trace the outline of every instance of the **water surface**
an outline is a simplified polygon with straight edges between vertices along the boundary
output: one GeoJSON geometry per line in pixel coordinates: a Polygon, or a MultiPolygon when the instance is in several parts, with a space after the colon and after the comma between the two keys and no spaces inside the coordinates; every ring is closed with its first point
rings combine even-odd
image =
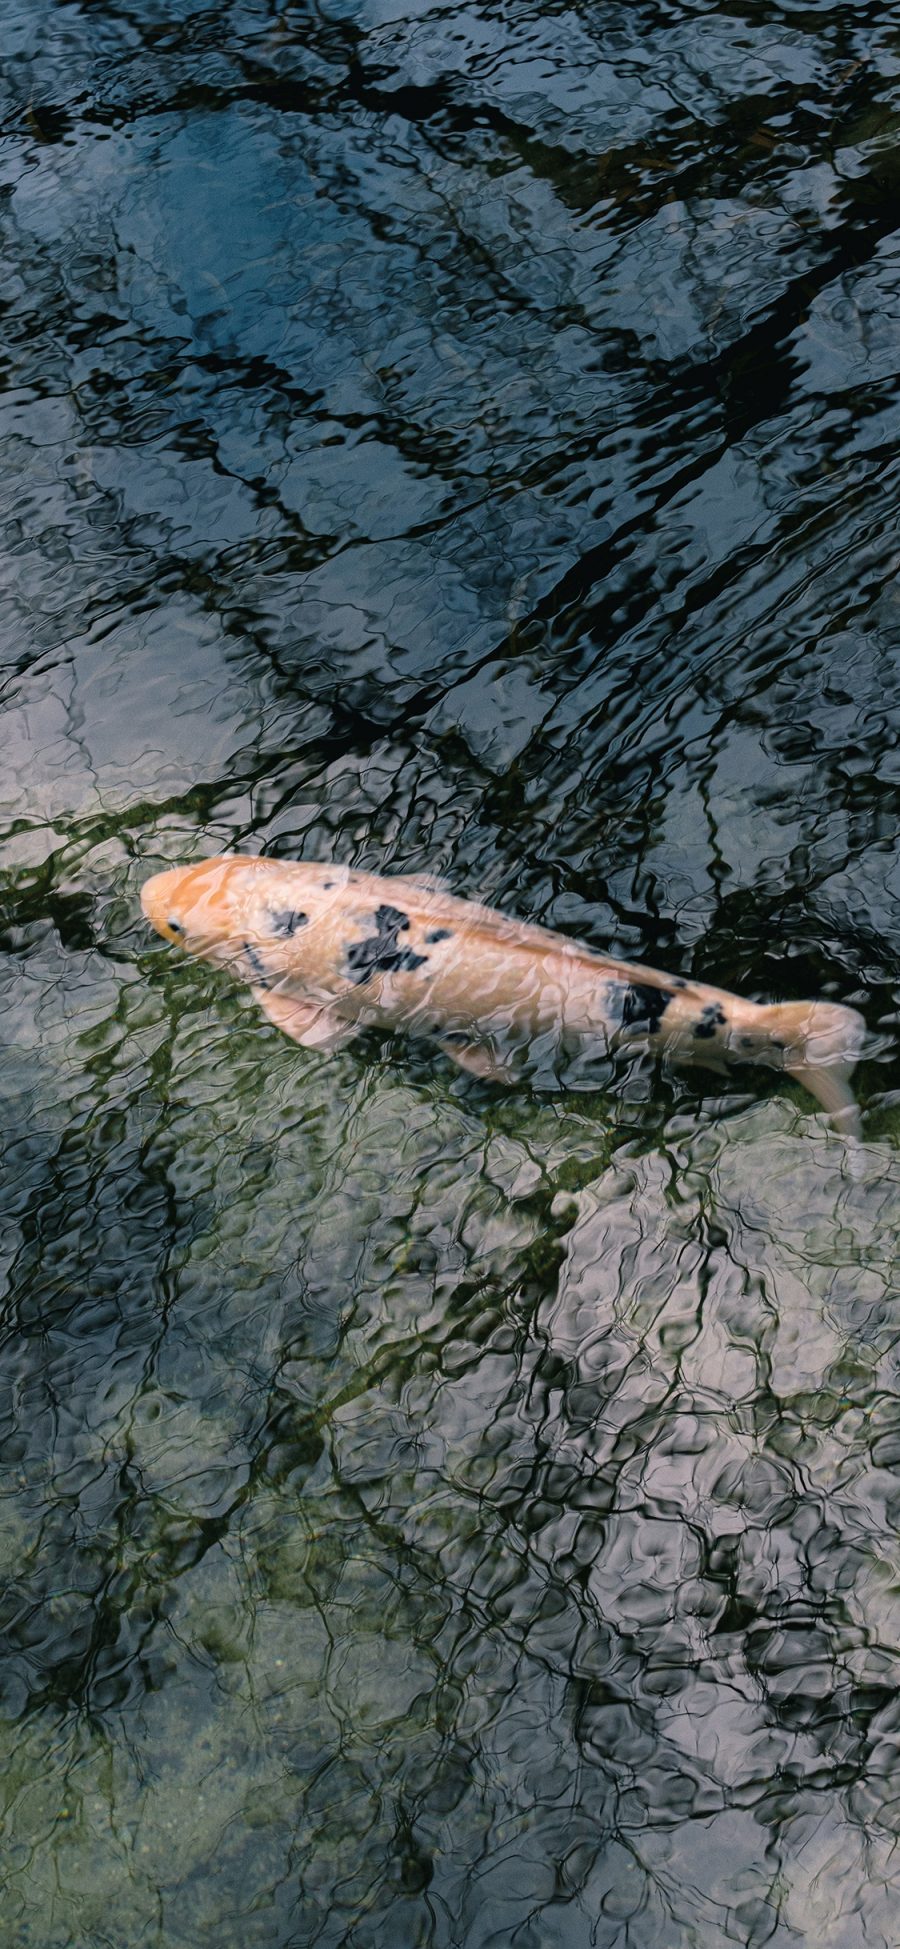
{"type": "Polygon", "coordinates": [[[726,1949],[895,1949],[900,1715],[900,1294],[897,1281],[900,644],[900,16],[869,4],[396,5],[0,0],[3,587],[0,599],[0,964],[4,1033],[0,1456],[2,1941],[13,1949],[726,1949]],[[860,1075],[867,1137],[855,1160],[792,1086],[750,1071],[721,1087],[633,1062],[578,1096],[482,1088],[426,1052],[370,1035],[329,1060],[280,1040],[237,989],[147,937],[137,897],[149,872],[226,847],[444,874],[456,889],[642,959],[775,999],[825,994],[862,1008],[879,1041],[860,1075]]]}

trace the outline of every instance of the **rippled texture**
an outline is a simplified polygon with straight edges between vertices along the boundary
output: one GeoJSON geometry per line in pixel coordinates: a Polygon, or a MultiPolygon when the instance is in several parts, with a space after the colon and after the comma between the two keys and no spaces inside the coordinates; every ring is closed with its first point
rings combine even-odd
{"type": "Polygon", "coordinates": [[[898,646],[900,46],[894,7],[682,4],[254,5],[0,0],[3,587],[0,795],[4,1296],[0,1407],[2,1941],[16,1949],[508,1949],[896,1949],[900,1713],[900,1301],[897,1283],[898,646]],[[150,871],[227,846],[447,875],[455,890],[757,996],[829,995],[861,1007],[881,1037],[861,1075],[867,1140],[852,1157],[793,1087],[748,1071],[726,1094],[640,1063],[616,1066],[593,1095],[490,1092],[425,1052],[373,1036],[328,1060],[280,1040],[234,987],[149,940],[137,894],[150,871]]]}

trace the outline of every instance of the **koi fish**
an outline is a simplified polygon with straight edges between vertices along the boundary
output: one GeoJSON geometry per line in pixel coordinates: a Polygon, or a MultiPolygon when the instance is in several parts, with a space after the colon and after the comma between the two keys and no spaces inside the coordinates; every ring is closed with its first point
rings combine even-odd
{"type": "Polygon", "coordinates": [[[593,952],[569,937],[453,896],[430,879],[373,876],[344,867],[227,855],[154,875],[141,890],[143,912],[161,936],[247,982],[262,1011],[274,1025],[304,1047],[335,1049],[367,1025],[433,1038],[461,1068],[486,1080],[515,1080],[524,1063],[603,1054],[620,1046],[643,1045],[676,1061],[725,1071],[735,1064],[764,1064],[797,1079],[843,1129],[854,1129],[857,1111],[849,1080],[861,1050],[866,1025],[856,1009],[826,1001],[758,1004],[705,984],[593,952]]]}

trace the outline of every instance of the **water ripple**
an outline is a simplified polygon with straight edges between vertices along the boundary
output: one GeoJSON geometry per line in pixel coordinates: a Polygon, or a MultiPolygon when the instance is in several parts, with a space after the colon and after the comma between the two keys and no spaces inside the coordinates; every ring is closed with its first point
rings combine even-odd
{"type": "Polygon", "coordinates": [[[889,1949],[896,1939],[898,1620],[897,943],[897,54],[873,6],[468,5],[110,5],[2,2],[0,509],[0,977],[4,1025],[0,1332],[2,1940],[83,1949],[341,1949],[727,1949],[889,1949]],[[751,994],[850,1001],[879,1033],[860,1072],[866,1138],[851,1155],[790,1085],[750,1072],[725,1094],[636,1060],[599,1072],[591,1094],[495,1093],[375,1033],[330,1059],[280,1041],[237,990],[147,941],[137,894],[158,866],[230,846],[445,874],[458,891],[751,994]]]}

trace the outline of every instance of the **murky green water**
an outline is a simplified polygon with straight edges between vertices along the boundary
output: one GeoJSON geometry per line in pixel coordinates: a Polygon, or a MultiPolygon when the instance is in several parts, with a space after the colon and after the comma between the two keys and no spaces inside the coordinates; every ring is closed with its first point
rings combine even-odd
{"type": "Polygon", "coordinates": [[[872,5],[399,5],[0,0],[3,365],[0,807],[4,1270],[0,1391],[0,1941],[5,1949],[800,1949],[896,1949],[900,1903],[900,1311],[897,1162],[900,743],[900,12],[872,5]],[[371,1036],[329,1060],[280,1040],[235,987],[150,940],[137,901],[149,872],[229,846],[445,875],[457,891],[758,996],[829,995],[861,1007],[880,1039],[861,1075],[867,1139],[854,1161],[797,1090],[749,1072],[727,1093],[641,1063],[613,1068],[596,1094],[492,1093],[426,1052],[371,1036]]]}

